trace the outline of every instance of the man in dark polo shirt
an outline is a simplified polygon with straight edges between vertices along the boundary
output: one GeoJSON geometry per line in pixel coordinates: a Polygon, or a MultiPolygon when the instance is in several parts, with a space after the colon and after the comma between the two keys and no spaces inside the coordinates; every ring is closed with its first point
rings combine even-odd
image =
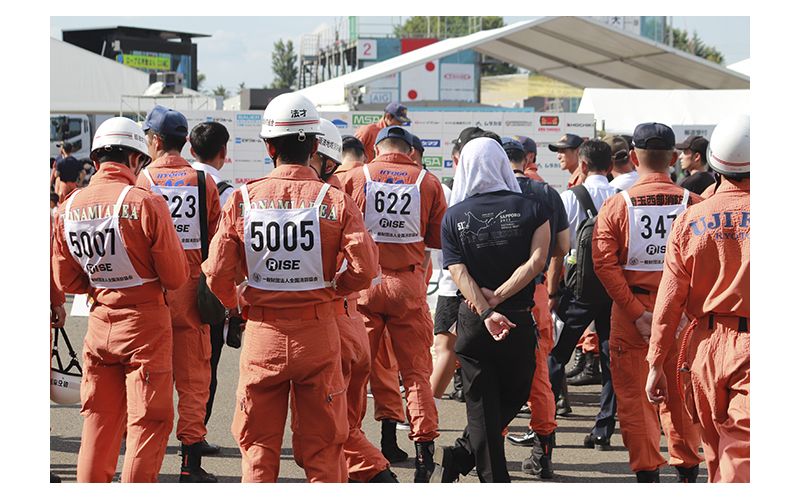
{"type": "Polygon", "coordinates": [[[458,334],[454,350],[461,365],[467,413],[467,426],[453,447],[437,448],[434,453],[435,468],[430,482],[452,482],[475,467],[481,482],[510,482],[504,451],[502,432],[528,398],[534,373],[538,331],[531,312],[535,287],[534,278],[544,268],[550,241],[549,208],[542,200],[521,193],[505,152],[497,140],[479,136],[464,146],[455,178],[450,206],[442,222],[442,245],[444,261],[466,302],[460,305],[457,327],[458,334]]]}

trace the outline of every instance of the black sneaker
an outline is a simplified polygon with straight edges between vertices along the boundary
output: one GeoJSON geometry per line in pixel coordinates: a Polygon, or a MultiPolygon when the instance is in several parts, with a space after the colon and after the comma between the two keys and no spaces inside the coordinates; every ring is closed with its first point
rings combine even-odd
{"type": "Polygon", "coordinates": [[[200,467],[197,468],[181,467],[180,478],[180,483],[217,483],[218,481],[215,475],[208,473],[200,467]]]}
{"type": "Polygon", "coordinates": [[[611,438],[597,437],[590,433],[584,439],[584,447],[589,448],[594,448],[600,451],[607,451],[611,450],[610,439],[611,438]]]}

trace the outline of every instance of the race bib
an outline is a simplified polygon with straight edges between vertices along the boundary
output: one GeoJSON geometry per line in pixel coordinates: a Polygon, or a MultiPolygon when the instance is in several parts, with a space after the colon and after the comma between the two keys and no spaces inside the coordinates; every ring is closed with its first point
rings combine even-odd
{"type": "Polygon", "coordinates": [[[686,210],[689,197],[689,191],[685,190],[682,202],[676,205],[653,206],[649,205],[638,206],[634,205],[627,191],[621,191],[628,207],[629,225],[629,238],[628,261],[621,267],[626,270],[641,271],[663,271],[667,239],[671,230],[672,224],[679,214],[686,210]]]}
{"type": "Polygon", "coordinates": [[[365,164],[364,169],[366,180],[366,202],[364,216],[365,226],[375,242],[380,242],[405,244],[423,241],[423,236],[421,232],[421,204],[420,185],[426,171],[422,170],[414,184],[391,184],[371,180],[368,168],[365,164]]]}

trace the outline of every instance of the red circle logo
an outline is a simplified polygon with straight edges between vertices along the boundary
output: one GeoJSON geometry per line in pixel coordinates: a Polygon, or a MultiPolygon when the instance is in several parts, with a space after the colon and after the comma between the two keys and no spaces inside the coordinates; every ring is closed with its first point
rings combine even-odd
{"type": "Polygon", "coordinates": [[[408,97],[413,100],[417,98],[418,94],[415,90],[410,90],[408,93],[408,97]]]}
{"type": "Polygon", "coordinates": [[[425,67],[427,71],[433,71],[436,69],[436,65],[432,62],[428,62],[425,67]]]}

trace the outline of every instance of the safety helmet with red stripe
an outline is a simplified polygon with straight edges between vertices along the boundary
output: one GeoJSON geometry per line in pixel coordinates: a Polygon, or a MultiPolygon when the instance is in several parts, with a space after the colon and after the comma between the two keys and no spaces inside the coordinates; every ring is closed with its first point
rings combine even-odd
{"type": "Polygon", "coordinates": [[[720,174],[733,177],[744,176],[750,173],[750,116],[745,113],[726,117],[717,124],[711,136],[707,150],[707,162],[712,169],[720,174]]]}
{"type": "Polygon", "coordinates": [[[128,148],[143,154],[149,162],[150,156],[144,132],[140,126],[132,120],[124,117],[112,117],[103,122],[98,128],[94,135],[92,144],[91,157],[96,159],[96,152],[102,149],[109,149],[117,147],[128,148]]]}
{"type": "Polygon", "coordinates": [[[303,141],[306,135],[318,135],[323,134],[320,127],[320,117],[313,103],[305,95],[295,92],[278,95],[268,104],[263,114],[261,131],[259,135],[263,140],[292,135],[299,135],[298,140],[303,141]]]}

